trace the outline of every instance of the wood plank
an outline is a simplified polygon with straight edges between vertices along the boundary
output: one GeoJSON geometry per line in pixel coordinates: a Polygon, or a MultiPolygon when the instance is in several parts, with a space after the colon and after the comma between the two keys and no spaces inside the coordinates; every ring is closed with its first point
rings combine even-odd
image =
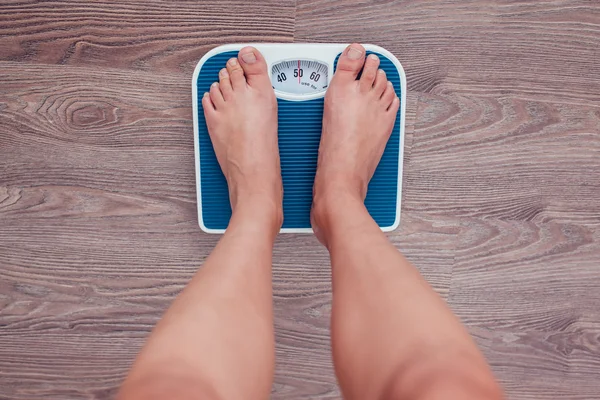
{"type": "Polygon", "coordinates": [[[32,63],[79,65],[103,68],[124,68],[142,71],[185,72],[190,74],[197,62],[206,51],[220,44],[240,42],[292,42],[294,29],[295,1],[289,0],[279,1],[269,0],[251,1],[229,0],[216,2],[162,1],[127,1],[105,0],[92,2],[84,1],[63,1],[37,2],[13,0],[3,3],[0,19],[0,61],[18,61],[32,63]]]}
{"type": "Polygon", "coordinates": [[[596,2],[583,0],[543,2],[528,0],[515,2],[451,1],[388,1],[372,2],[360,0],[346,1],[342,4],[321,0],[299,0],[296,21],[295,40],[306,42],[359,42],[379,44],[391,51],[399,58],[406,70],[410,90],[439,94],[466,88],[500,96],[507,94],[576,102],[583,104],[600,101],[600,64],[595,61],[600,58],[600,5],[596,2]]]}
{"type": "Polygon", "coordinates": [[[2,63],[1,75],[3,91],[1,95],[3,130],[0,141],[5,156],[0,159],[0,167],[4,172],[2,177],[4,185],[70,185],[74,180],[91,189],[109,190],[121,193],[143,193],[147,195],[175,197],[191,203],[195,201],[194,180],[193,145],[190,77],[185,75],[144,75],[112,69],[81,68],[46,66],[29,66],[25,68],[19,63],[2,63]]]}
{"type": "Polygon", "coordinates": [[[556,221],[596,225],[600,224],[600,203],[596,200],[600,194],[600,107],[594,105],[586,106],[508,96],[503,97],[456,94],[439,95],[420,94],[410,162],[406,175],[405,209],[460,216],[525,220],[556,221]]]}
{"type": "Polygon", "coordinates": [[[510,399],[562,399],[585,400],[596,398],[598,391],[597,371],[600,364],[598,356],[600,349],[597,330],[573,332],[513,332],[499,329],[471,328],[471,333],[483,350],[495,373],[510,399]]]}
{"type": "Polygon", "coordinates": [[[600,266],[598,256],[600,252],[600,232],[592,227],[551,222],[543,223],[532,221],[505,221],[488,218],[484,220],[471,220],[460,234],[452,277],[449,301],[456,312],[471,326],[519,331],[540,331],[547,332],[578,331],[583,328],[600,330],[598,319],[600,315],[600,266]]]}
{"type": "Polygon", "coordinates": [[[144,338],[128,336],[116,337],[104,334],[93,333],[85,335],[74,333],[51,334],[38,331],[29,334],[1,335],[2,345],[0,349],[0,359],[3,365],[3,373],[0,379],[2,384],[0,397],[4,399],[42,399],[46,398],[77,399],[113,399],[128,367],[118,361],[122,359],[132,359],[141,347],[144,338]],[[42,347],[41,343],[48,343],[42,347]]]}

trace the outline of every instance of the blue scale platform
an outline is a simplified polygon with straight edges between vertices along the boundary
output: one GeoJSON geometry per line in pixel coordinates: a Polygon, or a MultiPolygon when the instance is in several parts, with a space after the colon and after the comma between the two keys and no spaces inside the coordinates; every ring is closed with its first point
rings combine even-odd
{"type": "MultiPolygon", "coordinates": [[[[316,167],[322,123],[323,104],[324,98],[302,101],[291,101],[278,99],[278,125],[279,145],[284,192],[283,204],[284,216],[283,228],[310,228],[310,212],[312,200],[312,190],[316,167]]],[[[216,158],[207,129],[202,107],[198,106],[198,125],[200,165],[201,199],[201,210],[204,227],[214,230],[221,230],[227,227],[231,214],[227,184],[216,158]]],[[[369,212],[381,228],[390,228],[396,223],[399,164],[399,154],[401,142],[400,131],[400,112],[398,112],[393,130],[381,160],[369,185],[365,204],[369,212]]],[[[218,73],[229,58],[237,56],[237,52],[225,52],[216,55],[205,61],[196,81],[199,106],[203,93],[208,92],[211,84],[218,80],[218,73]]],[[[401,99],[401,81],[398,71],[392,61],[380,54],[376,53],[381,61],[380,67],[386,72],[388,78],[394,85],[397,94],[401,99]]]]}

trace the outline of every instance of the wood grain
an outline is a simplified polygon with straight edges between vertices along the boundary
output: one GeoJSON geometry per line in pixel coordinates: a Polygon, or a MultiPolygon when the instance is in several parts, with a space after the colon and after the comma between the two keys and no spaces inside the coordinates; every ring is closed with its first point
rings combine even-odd
{"type": "Polygon", "coordinates": [[[466,90],[476,90],[489,95],[500,96],[509,93],[581,103],[600,100],[599,64],[595,61],[600,55],[599,44],[600,36],[600,10],[596,2],[586,0],[542,2],[527,0],[512,2],[485,2],[480,0],[458,1],[375,1],[353,0],[340,3],[323,0],[299,0],[298,5],[295,38],[300,41],[350,42],[354,41],[380,44],[397,55],[406,70],[409,88],[419,92],[444,93],[466,90]]]}
{"type": "Polygon", "coordinates": [[[537,101],[510,96],[496,97],[462,93],[443,96],[423,93],[419,99],[419,121],[415,127],[415,142],[411,151],[414,168],[407,171],[406,197],[410,204],[405,203],[407,209],[472,217],[493,217],[506,219],[575,222],[597,226],[600,222],[600,203],[596,199],[600,177],[600,104],[585,106],[546,101],[537,101]]]}
{"type": "Polygon", "coordinates": [[[290,0],[279,1],[269,0],[252,1],[226,0],[217,2],[195,1],[123,1],[107,0],[90,2],[86,1],[61,1],[41,2],[14,0],[3,3],[0,15],[0,60],[52,64],[134,69],[140,71],[183,72],[191,74],[195,65],[202,55],[211,48],[223,43],[264,41],[285,42],[293,40],[295,2],[290,0]]]}
{"type": "MultiPolygon", "coordinates": [[[[464,321],[512,399],[593,399],[600,390],[600,200],[600,5],[590,1],[517,2],[449,1],[350,1],[333,3],[320,0],[185,2],[82,2],[9,0],[0,5],[0,399],[111,399],[155,322],[207,256],[219,237],[200,233],[196,220],[190,78],[194,64],[211,46],[234,41],[363,41],[382,45],[398,55],[408,74],[408,94],[402,218],[400,229],[388,235],[464,321]]],[[[275,245],[273,272],[277,367],[272,399],[340,398],[330,354],[329,327],[331,288],[328,254],[311,235],[282,235],[275,245]]]]}

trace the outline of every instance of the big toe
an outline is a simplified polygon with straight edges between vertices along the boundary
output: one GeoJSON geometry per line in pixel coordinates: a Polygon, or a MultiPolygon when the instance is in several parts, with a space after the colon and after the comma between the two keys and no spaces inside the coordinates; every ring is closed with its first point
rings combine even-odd
{"type": "Polygon", "coordinates": [[[261,85],[270,85],[268,74],[266,61],[262,55],[256,48],[248,46],[241,49],[238,54],[238,59],[243,69],[247,81],[250,86],[261,85]]]}
{"type": "Polygon", "coordinates": [[[364,64],[365,60],[365,50],[362,45],[355,43],[347,47],[339,58],[334,76],[337,80],[348,81],[352,81],[356,79],[364,64]]]}

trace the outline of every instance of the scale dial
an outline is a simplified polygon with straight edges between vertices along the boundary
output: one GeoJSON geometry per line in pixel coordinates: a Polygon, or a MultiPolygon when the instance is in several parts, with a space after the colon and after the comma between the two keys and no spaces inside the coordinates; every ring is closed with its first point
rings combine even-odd
{"type": "Polygon", "coordinates": [[[283,61],[273,64],[271,72],[271,79],[273,88],[281,92],[296,94],[310,94],[323,91],[328,87],[328,68],[327,64],[317,61],[303,59],[305,60],[291,60],[283,61]]]}

